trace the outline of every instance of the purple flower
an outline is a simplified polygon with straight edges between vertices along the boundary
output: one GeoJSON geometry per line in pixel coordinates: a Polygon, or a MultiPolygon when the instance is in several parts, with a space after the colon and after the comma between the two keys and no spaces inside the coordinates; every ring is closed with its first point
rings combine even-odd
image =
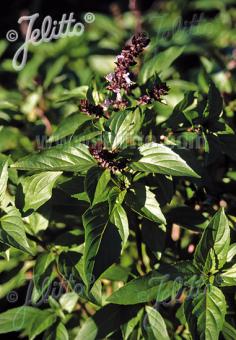
{"type": "Polygon", "coordinates": [[[90,145],[89,150],[91,154],[95,159],[98,163],[100,167],[107,169],[114,173],[123,171],[126,166],[127,160],[125,159],[117,160],[118,153],[116,152],[105,149],[102,143],[98,142],[98,143],[94,145],[90,145]]]}
{"type": "Polygon", "coordinates": [[[148,91],[148,94],[143,95],[139,98],[138,103],[142,105],[145,104],[150,104],[153,100],[161,102],[160,101],[162,100],[162,96],[168,94],[169,88],[166,84],[167,83],[162,83],[158,84],[154,84],[152,89],[148,91]]]}
{"type": "Polygon", "coordinates": [[[90,115],[94,115],[99,118],[100,117],[104,116],[104,114],[103,107],[100,105],[94,105],[89,103],[88,100],[84,99],[80,100],[80,108],[81,112],[83,112],[90,116],[90,115]]]}
{"type": "Polygon", "coordinates": [[[127,94],[134,83],[130,78],[130,72],[129,68],[136,64],[135,58],[141,53],[148,44],[150,40],[144,33],[140,33],[133,37],[130,44],[126,45],[121,52],[121,54],[117,56],[116,63],[117,67],[115,69],[114,73],[107,75],[106,79],[109,83],[107,89],[115,93],[119,93],[123,89],[127,94]]]}

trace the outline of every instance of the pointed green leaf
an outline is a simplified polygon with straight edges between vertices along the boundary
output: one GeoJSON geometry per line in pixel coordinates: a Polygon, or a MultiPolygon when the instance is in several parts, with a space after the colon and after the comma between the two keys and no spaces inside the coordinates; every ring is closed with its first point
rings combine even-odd
{"type": "Polygon", "coordinates": [[[54,254],[46,252],[42,253],[37,257],[33,272],[34,290],[33,288],[32,298],[33,302],[37,302],[37,301],[45,291],[51,283],[55,275],[53,275],[53,266],[55,258],[54,254]]]}
{"type": "Polygon", "coordinates": [[[206,111],[204,112],[204,116],[209,118],[209,119],[214,121],[215,120],[219,119],[221,113],[223,108],[223,100],[219,91],[213,82],[211,82],[210,85],[208,95],[208,103],[206,111]]]}
{"type": "Polygon", "coordinates": [[[235,340],[236,338],[236,331],[235,327],[234,327],[229,323],[225,321],[222,331],[222,333],[224,337],[225,340],[235,340]]]}
{"type": "Polygon", "coordinates": [[[81,113],[73,113],[64,119],[53,134],[50,137],[48,141],[49,143],[54,142],[55,142],[68,136],[74,134],[75,131],[87,121],[92,119],[91,118],[91,117],[85,114],[81,113]]]}
{"type": "Polygon", "coordinates": [[[142,228],[141,227],[142,239],[143,242],[147,247],[154,255],[159,261],[165,248],[166,230],[166,226],[163,224],[158,224],[154,222],[154,223],[147,219],[143,219],[141,222],[142,228]]]}
{"type": "Polygon", "coordinates": [[[105,141],[106,145],[112,148],[113,150],[119,147],[126,146],[130,144],[134,135],[138,132],[140,128],[141,120],[140,109],[136,108],[135,110],[123,111],[116,113],[112,118],[110,122],[108,127],[110,131],[104,134],[105,141]]]}
{"type": "Polygon", "coordinates": [[[121,330],[122,328],[122,333],[124,340],[128,340],[130,336],[133,332],[136,327],[141,320],[143,313],[143,309],[141,309],[137,314],[137,315],[129,320],[126,324],[122,325],[121,330]]]}
{"type": "Polygon", "coordinates": [[[124,209],[121,204],[116,204],[114,207],[114,208],[111,215],[111,221],[118,229],[120,236],[122,240],[122,250],[123,250],[125,246],[128,239],[129,233],[129,227],[127,215],[125,210],[124,209]]]}
{"type": "Polygon", "coordinates": [[[117,330],[121,325],[126,323],[138,313],[140,306],[120,306],[108,304],[95,313],[92,317],[88,318],[81,328],[80,328],[75,340],[82,340],[86,339],[87,340],[106,339],[109,334],[117,330]]]}
{"type": "Polygon", "coordinates": [[[115,304],[128,305],[136,304],[150,301],[155,300],[159,302],[163,301],[171,296],[175,296],[182,285],[181,283],[176,281],[170,280],[168,275],[159,273],[157,271],[153,271],[145,275],[129,282],[123,287],[114,292],[108,299],[108,301],[115,304]]]}
{"type": "Polygon", "coordinates": [[[203,233],[194,255],[194,259],[196,266],[200,269],[205,271],[206,273],[209,272],[213,273],[220,269],[225,263],[227,259],[227,254],[229,249],[230,241],[230,230],[227,217],[226,216],[223,209],[220,209],[213,217],[203,233]]]}
{"type": "Polygon", "coordinates": [[[19,307],[13,308],[7,311],[0,314],[0,334],[2,334],[24,330],[26,330],[26,335],[27,333],[32,340],[34,337],[42,332],[56,321],[56,316],[49,310],[41,310],[33,307],[27,306],[23,306],[19,307]]]}
{"type": "Polygon", "coordinates": [[[154,222],[160,223],[161,224],[165,224],[166,222],[165,218],[156,199],[154,194],[150,191],[149,187],[138,184],[136,186],[127,193],[126,200],[127,205],[133,210],[139,214],[145,217],[154,222]]]}
{"type": "Polygon", "coordinates": [[[173,46],[164,51],[159,53],[149,60],[145,62],[143,66],[139,75],[139,78],[142,84],[143,84],[156,73],[160,73],[169,68],[172,63],[181,55],[184,49],[183,47],[173,46]]]}
{"type": "Polygon", "coordinates": [[[134,304],[152,301],[153,300],[160,302],[165,300],[171,297],[175,299],[178,291],[183,287],[188,287],[193,288],[202,286],[204,281],[203,280],[201,272],[197,269],[191,261],[181,261],[171,265],[161,265],[158,270],[154,270],[143,276],[130,281],[124,286],[113,293],[108,299],[109,302],[116,304],[134,304]]]}
{"type": "Polygon", "coordinates": [[[12,167],[16,168],[20,170],[30,170],[53,171],[62,171],[83,172],[87,171],[91,167],[96,164],[95,160],[90,153],[86,145],[73,141],[72,142],[66,143],[62,145],[58,145],[31,155],[25,157],[13,164],[12,167]]]}
{"type": "Polygon", "coordinates": [[[165,322],[161,315],[155,308],[148,306],[145,307],[147,314],[147,318],[148,324],[145,324],[145,330],[147,331],[148,335],[148,339],[153,339],[160,340],[158,339],[164,340],[168,340],[170,339],[167,331],[165,322]]]}
{"type": "Polygon", "coordinates": [[[177,176],[186,176],[199,177],[188,165],[185,160],[182,159],[179,155],[174,152],[169,148],[161,144],[153,143],[149,143],[141,146],[138,150],[137,160],[131,163],[131,168],[135,170],[144,172],[153,173],[157,173],[170,175],[177,176]]]}
{"type": "Polygon", "coordinates": [[[79,295],[74,292],[69,292],[62,295],[59,300],[61,306],[63,310],[68,311],[66,312],[71,313],[75,307],[79,298],[79,295]]]}
{"type": "Polygon", "coordinates": [[[187,299],[184,306],[186,319],[190,329],[192,336],[194,340],[209,340],[218,339],[220,331],[222,330],[225,318],[226,310],[226,303],[224,295],[219,288],[208,284],[203,292],[199,293],[191,300],[187,299]]]}
{"type": "Polygon", "coordinates": [[[29,253],[31,253],[31,251],[26,237],[24,224],[21,217],[20,212],[14,207],[12,206],[5,209],[6,213],[7,214],[0,218],[0,237],[3,241],[5,243],[16,248],[20,249],[29,253]]]}
{"type": "Polygon", "coordinates": [[[236,286],[236,264],[235,264],[230,268],[228,269],[223,271],[219,276],[220,282],[220,286],[236,286]]]}
{"type": "Polygon", "coordinates": [[[236,253],[236,243],[232,243],[229,247],[229,250],[227,254],[227,262],[231,262],[234,257],[235,257],[236,253]]]}
{"type": "Polygon", "coordinates": [[[5,194],[7,186],[8,176],[8,161],[5,161],[4,163],[0,165],[0,206],[5,194]]]}
{"type": "Polygon", "coordinates": [[[88,289],[89,289],[102,273],[110,266],[118,260],[121,250],[121,239],[118,232],[117,228],[110,222],[109,209],[108,204],[99,204],[95,206],[88,209],[83,216],[83,223],[85,230],[85,238],[84,261],[84,269],[86,285],[88,289]]]}
{"type": "Polygon", "coordinates": [[[69,340],[69,335],[66,328],[62,322],[60,322],[57,327],[56,330],[55,339],[58,340],[69,340]]]}
{"type": "Polygon", "coordinates": [[[25,212],[31,209],[36,210],[51,198],[52,194],[52,190],[55,183],[58,178],[63,172],[43,172],[38,174],[31,176],[23,178],[21,182],[22,188],[24,195],[24,210],[25,212]]]}
{"type": "Polygon", "coordinates": [[[85,180],[85,190],[88,195],[90,202],[92,206],[104,201],[107,200],[110,189],[111,188],[109,184],[111,178],[110,173],[110,171],[106,169],[105,170],[97,166],[95,166],[88,170],[85,180]]]}

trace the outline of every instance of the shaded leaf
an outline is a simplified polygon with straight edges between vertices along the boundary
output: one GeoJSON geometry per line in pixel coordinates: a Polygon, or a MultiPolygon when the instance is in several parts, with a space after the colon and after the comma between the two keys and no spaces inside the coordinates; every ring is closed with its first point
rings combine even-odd
{"type": "Polygon", "coordinates": [[[160,223],[161,224],[165,224],[166,222],[165,218],[155,197],[155,196],[150,190],[147,186],[145,186],[137,184],[136,186],[127,193],[126,200],[127,205],[130,206],[132,210],[154,222],[160,223]]]}
{"type": "Polygon", "coordinates": [[[49,286],[53,280],[56,275],[53,272],[53,265],[55,260],[55,256],[53,254],[46,252],[44,252],[38,256],[34,267],[33,277],[34,287],[32,294],[32,296],[33,302],[37,302],[38,298],[39,299],[49,286]]]}
{"type": "Polygon", "coordinates": [[[104,201],[107,200],[110,189],[110,187],[109,183],[111,178],[110,173],[110,171],[106,169],[105,170],[97,166],[89,169],[86,175],[85,180],[85,190],[87,193],[90,200],[90,202],[92,206],[104,201]]]}
{"type": "Polygon", "coordinates": [[[219,91],[213,82],[211,82],[210,85],[208,95],[208,102],[207,109],[204,113],[204,116],[211,120],[213,120],[218,119],[223,108],[223,100],[219,91]]]}
{"type": "Polygon", "coordinates": [[[126,323],[130,319],[135,316],[140,308],[140,306],[120,306],[109,304],[95,313],[93,316],[86,320],[75,339],[78,340],[85,340],[83,339],[89,340],[102,339],[112,332],[118,329],[121,325],[126,323]]]}
{"type": "Polygon", "coordinates": [[[110,222],[109,209],[108,204],[100,204],[88,209],[83,216],[83,223],[85,230],[85,238],[84,261],[84,269],[86,284],[87,288],[89,289],[102,273],[110,266],[118,260],[121,250],[121,240],[117,228],[110,222]]]}

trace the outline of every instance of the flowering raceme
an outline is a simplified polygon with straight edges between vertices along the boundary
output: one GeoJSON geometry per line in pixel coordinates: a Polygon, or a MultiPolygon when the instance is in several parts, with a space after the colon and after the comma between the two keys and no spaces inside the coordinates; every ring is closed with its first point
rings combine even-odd
{"type": "MultiPolygon", "coordinates": [[[[106,98],[100,105],[94,105],[89,103],[88,100],[80,100],[80,107],[81,111],[89,115],[94,115],[98,118],[104,116],[104,112],[110,108],[115,111],[120,110],[124,110],[129,104],[128,100],[122,96],[122,91],[129,96],[136,83],[131,79],[132,73],[130,69],[133,66],[137,65],[136,59],[144,50],[145,47],[149,44],[150,40],[145,33],[142,32],[132,37],[131,43],[126,44],[122,50],[120,55],[117,56],[115,63],[116,67],[113,73],[108,74],[105,78],[109,84],[106,88],[110,91],[115,94],[115,98],[111,99],[106,98]]],[[[166,83],[154,82],[151,89],[147,90],[146,94],[141,95],[138,101],[138,104],[149,104],[155,101],[161,101],[163,96],[167,94],[169,89],[166,83]]]]}
{"type": "Polygon", "coordinates": [[[116,64],[117,66],[114,71],[114,73],[111,73],[105,77],[109,84],[106,88],[117,94],[117,99],[120,99],[119,94],[123,88],[125,92],[129,92],[130,88],[134,83],[130,78],[131,73],[130,71],[130,67],[136,65],[136,61],[135,60],[144,49],[149,43],[150,39],[144,33],[140,33],[132,38],[131,43],[126,45],[122,50],[120,55],[117,56],[116,64]]]}

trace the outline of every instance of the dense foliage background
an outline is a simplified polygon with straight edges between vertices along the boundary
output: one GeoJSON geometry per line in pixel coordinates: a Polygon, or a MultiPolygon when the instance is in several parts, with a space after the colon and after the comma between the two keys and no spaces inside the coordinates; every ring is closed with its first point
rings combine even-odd
{"type": "Polygon", "coordinates": [[[0,332],[17,337],[44,339],[236,339],[236,139],[235,135],[236,87],[236,5],[234,0],[208,0],[188,1],[144,1],[135,8],[136,1],[79,4],[74,1],[62,2],[61,6],[38,1],[9,5],[10,11],[1,19],[0,65],[0,332]],[[84,13],[89,12],[95,13],[95,22],[85,24],[85,33],[79,37],[68,37],[30,47],[26,66],[19,72],[12,67],[12,58],[24,40],[25,27],[16,25],[18,18],[24,13],[40,13],[38,28],[45,15],[51,14],[60,20],[60,14],[75,11],[77,19],[84,23],[84,13]],[[22,37],[12,44],[4,36],[12,28],[18,30],[22,37]],[[143,35],[137,35],[138,31],[146,32],[151,42],[143,35]]]}

